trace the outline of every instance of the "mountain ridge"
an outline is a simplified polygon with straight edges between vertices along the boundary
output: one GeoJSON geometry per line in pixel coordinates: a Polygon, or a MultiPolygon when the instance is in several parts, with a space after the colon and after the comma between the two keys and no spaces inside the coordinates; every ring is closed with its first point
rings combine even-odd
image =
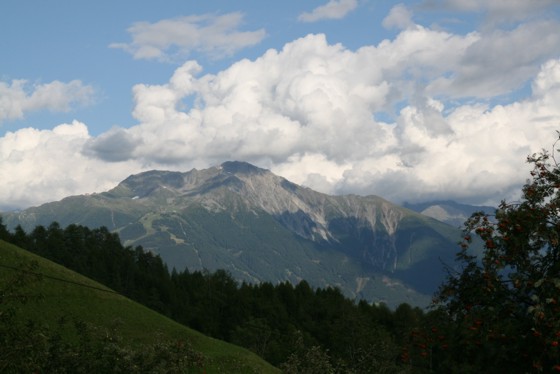
{"type": "Polygon", "coordinates": [[[221,268],[230,272],[240,281],[286,281],[297,282],[303,279],[318,287],[337,286],[348,296],[375,302],[425,304],[443,277],[442,262],[452,263],[459,234],[457,230],[436,220],[395,205],[378,196],[326,195],[298,185],[269,171],[244,162],[230,161],[211,168],[184,172],[166,171],[150,171],[129,176],[110,191],[84,196],[74,196],[16,213],[3,215],[7,226],[13,229],[18,223],[28,231],[38,224],[45,225],[57,220],[62,226],[74,223],[92,227],[105,226],[118,233],[125,245],[140,245],[161,255],[169,267],[214,270],[221,268]]]}
{"type": "Polygon", "coordinates": [[[403,206],[414,211],[441,221],[456,227],[462,227],[464,223],[473,213],[481,211],[488,213],[496,211],[496,207],[488,206],[476,206],[458,203],[451,200],[437,200],[428,202],[414,204],[405,202],[403,206]]]}

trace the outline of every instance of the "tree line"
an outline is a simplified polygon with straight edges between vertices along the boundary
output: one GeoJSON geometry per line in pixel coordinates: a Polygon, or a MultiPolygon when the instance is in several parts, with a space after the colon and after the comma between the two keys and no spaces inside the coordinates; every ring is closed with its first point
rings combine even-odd
{"type": "Polygon", "coordinates": [[[288,369],[311,364],[322,368],[320,361],[338,372],[378,372],[382,369],[397,372],[402,368],[401,347],[408,337],[408,331],[419,324],[424,317],[424,311],[404,303],[393,312],[385,305],[373,305],[363,301],[357,303],[347,298],[336,288],[314,289],[304,280],[295,285],[288,282],[276,284],[265,282],[257,284],[237,283],[227,271],[170,271],[160,257],[138,246],[134,248],[123,246],[118,235],[104,227],[93,229],[78,225],[70,225],[64,228],[55,222],[46,227],[38,226],[27,234],[19,225],[10,233],[0,221],[0,238],[89,277],[128,297],[207,335],[248,348],[273,364],[288,369]]]}

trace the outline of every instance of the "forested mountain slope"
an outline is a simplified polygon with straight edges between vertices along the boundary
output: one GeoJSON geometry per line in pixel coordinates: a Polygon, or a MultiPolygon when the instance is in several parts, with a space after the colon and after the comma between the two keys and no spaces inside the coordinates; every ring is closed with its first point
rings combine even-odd
{"type": "Polygon", "coordinates": [[[4,221],[12,230],[19,224],[26,230],[56,221],[62,226],[77,224],[93,227],[105,226],[119,235],[127,246],[142,245],[145,249],[158,253],[171,269],[210,270],[225,269],[237,279],[252,282],[298,282],[304,279],[315,287],[337,286],[349,297],[376,302],[383,301],[393,306],[406,302],[416,305],[427,305],[430,295],[444,278],[443,264],[452,264],[460,234],[457,229],[374,196],[330,196],[297,185],[266,170],[241,162],[227,162],[217,167],[186,172],[151,171],[131,176],[109,191],[97,194],[68,197],[62,200],[14,213],[3,213],[4,221]]]}

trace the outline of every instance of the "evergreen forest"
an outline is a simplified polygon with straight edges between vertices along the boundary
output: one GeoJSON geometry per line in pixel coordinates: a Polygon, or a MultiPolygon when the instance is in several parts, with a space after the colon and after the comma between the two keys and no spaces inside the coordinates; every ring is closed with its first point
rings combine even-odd
{"type": "Polygon", "coordinates": [[[355,302],[347,298],[336,288],[312,289],[306,281],[293,285],[287,282],[274,285],[270,283],[250,284],[239,284],[225,271],[169,271],[160,257],[140,248],[123,247],[117,234],[109,232],[105,227],[94,229],[72,224],[63,229],[56,222],[46,227],[38,226],[28,234],[20,227],[9,233],[4,226],[0,226],[0,238],[82,274],[103,284],[114,290],[206,335],[248,348],[272,364],[289,372],[310,372],[310,365],[320,372],[350,372],[360,373],[399,372],[407,366],[402,360],[403,348],[409,344],[411,331],[426,323],[429,318],[421,309],[402,304],[394,312],[384,305],[372,305],[364,301],[355,302]]]}

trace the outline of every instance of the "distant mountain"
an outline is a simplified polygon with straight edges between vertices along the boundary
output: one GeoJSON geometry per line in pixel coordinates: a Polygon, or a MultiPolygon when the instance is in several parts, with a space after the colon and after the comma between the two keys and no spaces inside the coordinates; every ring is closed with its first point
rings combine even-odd
{"type": "Polygon", "coordinates": [[[382,301],[392,306],[404,302],[416,305],[427,305],[430,295],[444,278],[443,264],[453,264],[460,232],[455,228],[439,221],[393,204],[377,196],[330,196],[297,185],[268,171],[243,162],[226,162],[219,166],[186,172],[152,171],[130,176],[110,191],[97,194],[74,196],[19,212],[2,214],[5,224],[12,229],[19,224],[27,230],[56,221],[63,226],[73,223],[91,227],[105,226],[119,234],[125,245],[139,245],[160,255],[170,268],[197,270],[226,269],[237,279],[251,282],[288,280],[294,282],[304,279],[316,287],[337,286],[348,296],[375,302],[382,301]]]}
{"type": "Polygon", "coordinates": [[[456,203],[458,202],[447,200],[439,200],[441,201],[436,201],[413,204],[409,203],[405,203],[402,205],[406,208],[446,223],[455,227],[461,228],[465,222],[473,213],[481,211],[488,213],[493,213],[496,209],[496,207],[486,206],[478,206],[456,203]]]}

